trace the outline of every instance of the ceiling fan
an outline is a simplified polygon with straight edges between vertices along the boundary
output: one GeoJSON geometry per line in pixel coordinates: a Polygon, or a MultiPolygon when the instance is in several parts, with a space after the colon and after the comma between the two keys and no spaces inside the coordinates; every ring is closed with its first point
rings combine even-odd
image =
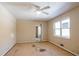
{"type": "Polygon", "coordinates": [[[50,8],[50,6],[46,6],[42,8],[40,6],[33,4],[32,5],[36,8],[36,12],[43,13],[47,15],[49,14],[46,12],[43,11],[50,8]]]}

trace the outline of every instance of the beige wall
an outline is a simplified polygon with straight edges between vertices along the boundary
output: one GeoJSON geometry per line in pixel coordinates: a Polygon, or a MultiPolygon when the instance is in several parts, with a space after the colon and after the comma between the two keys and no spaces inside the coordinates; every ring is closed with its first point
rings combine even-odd
{"type": "Polygon", "coordinates": [[[7,11],[9,10],[5,10],[7,9],[0,4],[0,55],[4,55],[15,43],[16,39],[15,41],[15,37],[13,37],[13,33],[15,36],[15,26],[14,21],[15,23],[15,18],[7,11]]]}
{"type": "Polygon", "coordinates": [[[74,9],[56,18],[49,21],[48,24],[48,35],[49,41],[54,43],[58,45],[62,43],[63,45],[64,43],[64,47],[69,50],[77,54],[79,54],[79,7],[78,7],[74,9]],[[70,21],[71,25],[70,23],[71,28],[70,33],[71,31],[70,36],[72,38],[69,39],[67,39],[63,38],[65,39],[56,37],[53,35],[53,23],[56,21],[61,20],[65,18],[68,18],[66,17],[70,17],[70,21]]]}
{"type": "Polygon", "coordinates": [[[47,22],[43,21],[30,21],[26,20],[28,21],[22,20],[17,20],[16,23],[16,31],[17,35],[16,33],[17,43],[31,42],[36,42],[35,35],[35,26],[41,24],[43,24],[43,37],[42,41],[47,41],[47,22]]]}

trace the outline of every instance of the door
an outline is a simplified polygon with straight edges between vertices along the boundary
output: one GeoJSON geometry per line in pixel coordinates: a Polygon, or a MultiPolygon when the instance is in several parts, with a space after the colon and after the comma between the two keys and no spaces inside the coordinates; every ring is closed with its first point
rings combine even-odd
{"type": "Polygon", "coordinates": [[[36,30],[35,37],[37,42],[40,42],[42,39],[42,24],[38,25],[36,25],[35,29],[36,27],[36,30]]]}

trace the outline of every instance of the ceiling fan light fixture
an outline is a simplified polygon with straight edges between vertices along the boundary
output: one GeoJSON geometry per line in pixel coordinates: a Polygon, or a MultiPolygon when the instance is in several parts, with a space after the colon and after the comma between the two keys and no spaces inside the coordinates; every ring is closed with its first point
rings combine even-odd
{"type": "Polygon", "coordinates": [[[41,14],[41,11],[36,11],[37,14],[41,14]]]}

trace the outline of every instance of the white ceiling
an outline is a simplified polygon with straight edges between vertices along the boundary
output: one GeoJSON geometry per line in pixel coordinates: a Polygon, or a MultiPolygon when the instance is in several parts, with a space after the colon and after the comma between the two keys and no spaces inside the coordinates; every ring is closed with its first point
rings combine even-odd
{"type": "Polygon", "coordinates": [[[77,6],[79,6],[79,3],[75,2],[76,3],[61,2],[9,2],[11,3],[7,2],[9,3],[0,3],[4,5],[4,7],[5,7],[17,18],[15,19],[26,20],[46,20],[44,21],[49,20],[50,20],[50,19],[55,17],[73,8],[77,6]],[[35,11],[35,7],[31,4],[34,4],[40,6],[42,8],[46,6],[50,6],[50,8],[45,10],[44,11],[50,14],[47,15],[42,13],[41,14],[37,14],[35,11]]]}

